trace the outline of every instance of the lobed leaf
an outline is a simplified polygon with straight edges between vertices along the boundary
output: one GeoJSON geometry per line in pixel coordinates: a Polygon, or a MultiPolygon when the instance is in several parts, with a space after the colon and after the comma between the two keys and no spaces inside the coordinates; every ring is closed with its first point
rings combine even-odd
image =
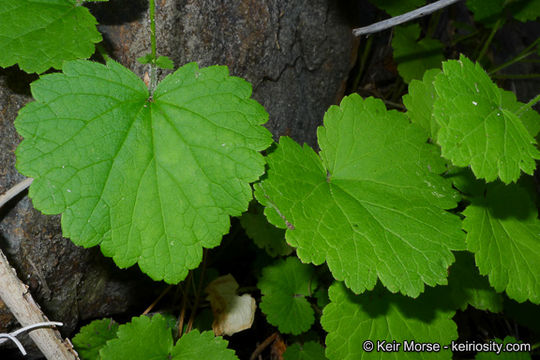
{"type": "Polygon", "coordinates": [[[527,300],[540,305],[540,221],[538,217],[538,211],[529,193],[523,188],[516,184],[505,186],[501,184],[491,184],[487,186],[486,195],[473,198],[471,203],[463,213],[466,217],[463,223],[463,228],[468,232],[466,241],[469,251],[475,253],[476,263],[482,275],[488,275],[490,284],[498,291],[505,291],[509,297],[520,302],[527,300]]]}
{"type": "MultiPolygon", "coordinates": [[[[461,56],[459,60],[451,60],[443,63],[443,72],[435,77],[434,85],[438,96],[433,107],[433,116],[439,127],[436,139],[442,150],[442,155],[458,166],[470,166],[476,177],[492,181],[498,177],[505,183],[515,182],[519,177],[521,170],[530,175],[536,167],[534,159],[540,159],[540,152],[536,147],[536,142],[521,118],[524,114],[519,111],[524,105],[519,103],[507,93],[498,88],[480,66],[461,56]]],[[[536,122],[540,122],[540,117],[536,117],[536,122]]],[[[533,116],[531,112],[527,116],[533,116]]]]}
{"type": "Polygon", "coordinates": [[[419,24],[413,24],[405,26],[396,26],[395,33],[392,39],[392,44],[394,59],[398,64],[397,68],[399,73],[405,82],[409,83],[414,79],[421,79],[425,72],[429,69],[436,68],[440,68],[441,64],[444,59],[443,52],[443,44],[438,40],[429,38],[425,38],[418,40],[421,30],[419,24]]]}
{"type": "Polygon", "coordinates": [[[391,294],[380,286],[373,291],[358,295],[353,294],[341,283],[335,283],[330,287],[329,292],[331,303],[324,308],[321,323],[323,327],[328,333],[326,340],[326,356],[331,360],[396,359],[426,359],[430,358],[445,359],[452,359],[452,353],[448,350],[441,348],[440,352],[404,352],[402,345],[399,352],[383,353],[377,350],[377,341],[386,341],[386,343],[409,341],[413,340],[417,343],[438,343],[442,346],[447,345],[458,336],[456,324],[451,320],[455,312],[440,304],[444,302],[438,297],[445,294],[431,289],[417,299],[413,299],[396,294],[391,294]],[[363,343],[368,340],[372,341],[375,347],[372,352],[366,352],[362,347],[363,343]]]}
{"type": "Polygon", "coordinates": [[[94,44],[100,42],[102,38],[96,27],[97,22],[86,7],[76,5],[76,0],[0,0],[0,62],[0,66],[5,67],[11,66],[17,63],[22,70],[31,73],[35,72],[41,73],[51,68],[60,69],[64,60],[71,60],[91,57],[94,51],[94,44]]]}
{"type": "Polygon", "coordinates": [[[314,311],[305,296],[311,296],[311,290],[317,287],[312,265],[303,264],[295,257],[289,257],[263,269],[263,273],[257,285],[263,295],[260,305],[261,310],[267,317],[268,322],[273,325],[278,327],[281,333],[290,333],[296,335],[309,330],[314,321],[314,311]]]}
{"type": "Polygon", "coordinates": [[[116,338],[119,325],[112,319],[109,319],[102,319],[93,321],[89,324],[81,328],[78,334],[73,337],[72,341],[75,349],[82,360],[100,360],[99,353],[100,349],[104,347],[107,341],[116,338]]]}
{"type": "Polygon", "coordinates": [[[393,111],[387,111],[381,101],[370,98],[363,101],[358,95],[351,95],[343,100],[340,107],[331,107],[325,116],[324,127],[319,128],[318,135],[321,152],[319,156],[308,146],[301,147],[288,138],[282,138],[276,150],[266,158],[269,166],[266,179],[256,186],[256,198],[267,207],[268,220],[273,223],[277,219],[286,219],[288,226],[286,237],[288,243],[297,248],[297,254],[302,261],[320,264],[326,261],[336,280],[343,280],[356,294],[374,288],[378,278],[392,292],[400,291],[416,298],[423,290],[425,285],[446,284],[447,268],[454,260],[451,250],[465,249],[460,218],[444,210],[456,207],[458,197],[449,182],[434,172],[445,168],[435,146],[426,143],[426,133],[408,122],[406,115],[393,111]]]}
{"type": "Polygon", "coordinates": [[[187,64],[165,78],[157,87],[151,100],[144,83],[131,72],[114,61],[109,61],[106,66],[86,61],[65,62],[63,73],[46,75],[31,85],[35,100],[21,110],[15,124],[18,131],[24,138],[17,150],[17,167],[20,172],[35,179],[29,193],[36,208],[47,214],[62,214],[62,233],[78,245],[88,247],[100,244],[104,254],[113,258],[118,266],[125,267],[138,263],[142,271],[154,279],[174,283],[183,280],[190,269],[197,267],[202,258],[202,247],[216,247],[230,226],[229,216],[238,216],[246,210],[253,193],[249,184],[264,173],[264,160],[259,151],[271,145],[271,135],[262,125],[268,118],[262,106],[250,98],[251,86],[242,79],[228,76],[227,68],[216,66],[200,69],[195,63],[187,64]]]}

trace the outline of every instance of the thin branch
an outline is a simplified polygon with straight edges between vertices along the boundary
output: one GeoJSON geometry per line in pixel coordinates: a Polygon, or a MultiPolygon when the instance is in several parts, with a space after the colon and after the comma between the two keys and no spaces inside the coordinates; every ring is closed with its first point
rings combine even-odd
{"type": "MultiPolygon", "coordinates": [[[[18,278],[15,272],[11,267],[2,251],[0,249],[0,298],[6,305],[21,325],[25,327],[48,321],[47,317],[43,313],[33,299],[26,286],[18,278]]],[[[44,328],[32,331],[29,335],[46,358],[50,360],[74,360],[78,359],[77,353],[73,349],[69,341],[63,341],[58,331],[44,328]]]]}
{"type": "Polygon", "coordinates": [[[278,336],[278,332],[274,332],[259,345],[257,347],[252,354],[250,358],[250,360],[254,360],[270,345],[275,341],[278,336]]]}
{"type": "Polygon", "coordinates": [[[460,1],[461,0],[440,0],[422,7],[404,14],[387,19],[373,24],[368,26],[359,28],[353,29],[353,35],[358,36],[370,34],[391,28],[404,23],[430,14],[436,11],[460,1]]]}
{"type": "Polygon", "coordinates": [[[23,191],[28,188],[33,181],[33,179],[32,178],[28,178],[20,182],[11,188],[2,195],[0,197],[0,208],[1,208],[9,201],[23,191]]]}
{"type": "Polygon", "coordinates": [[[162,291],[160,295],[156,298],[154,302],[150,304],[142,314],[143,315],[147,315],[157,304],[171,289],[173,285],[169,285],[164,291],[162,291]]]}
{"type": "Polygon", "coordinates": [[[207,258],[208,251],[206,248],[203,250],[203,254],[202,267],[200,275],[199,282],[196,292],[194,305],[192,310],[187,324],[186,333],[190,332],[194,321],[197,309],[199,305],[199,302],[205,275],[206,270],[207,258]]]}

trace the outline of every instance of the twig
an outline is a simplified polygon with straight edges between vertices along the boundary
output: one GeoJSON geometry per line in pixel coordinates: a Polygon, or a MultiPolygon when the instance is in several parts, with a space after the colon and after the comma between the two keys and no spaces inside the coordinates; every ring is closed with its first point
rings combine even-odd
{"type": "Polygon", "coordinates": [[[29,187],[33,180],[32,178],[28,178],[20,182],[11,188],[2,195],[0,197],[0,208],[2,207],[9,201],[23,191],[29,187]]]}
{"type": "MultiPolygon", "coordinates": [[[[25,327],[48,321],[47,317],[43,313],[33,299],[26,286],[17,277],[15,271],[11,267],[2,251],[0,249],[0,297],[21,325],[25,327]]],[[[46,358],[50,360],[74,360],[79,358],[70,343],[62,340],[58,331],[51,329],[39,329],[31,332],[29,335],[46,358]]]]}
{"type": "Polygon", "coordinates": [[[257,347],[252,354],[250,358],[250,360],[254,360],[259,356],[257,355],[261,354],[264,349],[274,342],[278,335],[278,332],[276,332],[272,334],[267,338],[259,345],[257,347]]]}
{"type": "Polygon", "coordinates": [[[191,312],[189,320],[187,324],[186,333],[190,332],[191,331],[194,320],[199,303],[200,297],[200,295],[202,291],[202,286],[204,281],[205,271],[206,273],[207,254],[208,250],[205,248],[203,251],[202,269],[201,270],[199,282],[196,292],[195,296],[195,300],[193,308],[191,312]]]}
{"type": "Polygon", "coordinates": [[[171,290],[172,286],[173,285],[169,285],[165,290],[161,292],[161,293],[146,309],[142,314],[143,315],[144,315],[148,314],[163,297],[171,290]]]}
{"type": "Polygon", "coordinates": [[[369,34],[377,32],[396,26],[423,16],[428,15],[436,11],[460,1],[461,0],[439,0],[439,1],[432,3],[407,13],[384,20],[365,27],[353,29],[353,36],[359,36],[369,34]]]}

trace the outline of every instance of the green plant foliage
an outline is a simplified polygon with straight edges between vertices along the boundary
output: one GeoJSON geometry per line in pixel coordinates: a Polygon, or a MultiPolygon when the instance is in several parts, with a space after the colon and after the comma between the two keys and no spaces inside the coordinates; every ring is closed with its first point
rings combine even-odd
{"type": "Polygon", "coordinates": [[[263,295],[260,305],[261,310],[267,317],[268,322],[273,325],[278,327],[281,333],[290,333],[296,335],[309,330],[314,321],[314,312],[306,297],[311,295],[317,284],[312,266],[307,264],[303,264],[295,257],[289,257],[284,260],[280,260],[276,263],[263,269],[262,276],[257,285],[263,295]]]}
{"type": "Polygon", "coordinates": [[[137,59],[138,62],[142,64],[146,64],[155,63],[157,67],[164,69],[174,69],[174,64],[172,60],[168,57],[166,56],[159,56],[154,62],[154,58],[152,53],[149,53],[145,55],[138,58],[137,59]]]}
{"type": "Polygon", "coordinates": [[[0,64],[1,68],[18,64],[21,69],[30,73],[36,72],[41,73],[52,67],[60,70],[63,61],[90,57],[94,51],[94,44],[100,42],[102,38],[96,27],[97,21],[90,13],[87,8],[77,5],[75,0],[0,0],[0,64]]]}
{"type": "Polygon", "coordinates": [[[78,353],[81,359],[82,360],[100,360],[99,351],[105,344],[109,340],[116,338],[117,331],[119,326],[113,319],[104,319],[96,320],[81,328],[79,332],[72,340],[75,349],[78,353]]]}
{"type": "Polygon", "coordinates": [[[383,10],[392,16],[397,16],[402,14],[413,10],[424,5],[426,1],[424,0],[371,0],[369,1],[382,10],[383,10]]]}
{"type": "Polygon", "coordinates": [[[462,55],[459,61],[451,60],[443,63],[443,72],[435,77],[434,85],[438,96],[433,107],[433,115],[440,128],[436,137],[441,147],[443,156],[458,166],[470,166],[476,177],[492,181],[498,177],[505,183],[516,181],[520,175],[520,170],[531,175],[536,166],[535,159],[540,159],[540,152],[535,146],[536,142],[521,120],[519,110],[524,104],[510,101],[510,97],[495,85],[479,64],[474,64],[462,55]]]}
{"type": "Polygon", "coordinates": [[[174,346],[171,330],[168,326],[167,319],[159,314],[151,318],[147,316],[134,317],[131,322],[120,326],[117,333],[117,338],[109,341],[100,351],[101,360],[139,360],[156,359],[189,360],[210,359],[231,360],[238,359],[232,350],[227,349],[228,342],[219,337],[215,337],[212,332],[200,332],[195,330],[183,335],[174,346]]]}
{"type": "Polygon", "coordinates": [[[449,182],[432,171],[444,171],[444,164],[436,148],[426,142],[427,137],[423,131],[409,122],[405,114],[386,110],[382,101],[371,98],[363,100],[356,94],[343,99],[340,107],[334,106],[325,114],[324,127],[319,128],[318,135],[321,151],[319,155],[307,146],[301,147],[289,138],[282,138],[276,150],[267,157],[269,167],[266,179],[257,186],[256,197],[264,205],[270,222],[277,224],[276,218],[286,218],[288,225],[287,242],[296,248],[301,261],[319,264],[326,261],[334,277],[345,282],[356,294],[374,288],[378,277],[391,292],[400,291],[404,294],[415,297],[423,291],[424,285],[446,284],[447,268],[454,260],[451,250],[465,249],[460,218],[444,210],[456,207],[458,197],[449,182]]]}
{"type": "Polygon", "coordinates": [[[478,270],[475,265],[473,255],[468,252],[459,252],[455,253],[456,261],[449,270],[448,285],[450,289],[450,295],[456,307],[465,310],[469,304],[478,310],[488,310],[495,313],[501,312],[503,307],[503,295],[496,293],[490,285],[487,278],[479,275],[478,270]]]}
{"type": "Polygon", "coordinates": [[[463,223],[463,227],[467,232],[467,240],[468,249],[475,254],[476,263],[482,275],[488,275],[490,284],[498,291],[505,290],[509,297],[521,302],[528,299],[535,304],[540,304],[540,221],[538,217],[538,211],[530,193],[518,184],[504,186],[498,183],[488,185],[486,195],[473,198],[471,203],[463,213],[466,217],[463,223]]]}
{"type": "Polygon", "coordinates": [[[118,266],[127,267],[137,263],[152,279],[175,283],[184,279],[190,269],[197,267],[202,258],[202,247],[216,247],[230,227],[229,215],[238,216],[247,209],[252,193],[249,183],[255,181],[264,171],[264,160],[259,151],[269,146],[272,140],[269,132],[262,125],[268,116],[261,105],[250,98],[251,86],[242,79],[228,76],[228,68],[217,66],[199,69],[195,63],[187,64],[165,78],[157,87],[151,99],[143,82],[131,72],[114,61],[108,61],[106,66],[86,61],[65,62],[62,73],[46,75],[32,84],[32,93],[36,101],[28,104],[20,112],[15,126],[24,139],[17,150],[17,167],[20,172],[35,179],[29,193],[36,208],[47,214],[62,213],[62,233],[79,245],[88,247],[100,244],[104,254],[113,258],[118,266]]]}
{"type": "MultiPolygon", "coordinates": [[[[476,354],[475,360],[531,360],[531,355],[526,352],[504,352],[504,351],[499,354],[492,352],[480,352],[476,354]]],[[[506,344],[510,343],[513,344],[522,343],[517,341],[514,337],[508,336],[504,340],[498,339],[494,339],[493,341],[499,344],[506,344]]]]}
{"type": "Polygon", "coordinates": [[[254,207],[254,212],[247,212],[242,215],[240,219],[240,223],[245,230],[248,237],[251,238],[258,247],[265,250],[270,256],[274,257],[279,256],[288,255],[294,250],[285,242],[285,230],[277,228],[269,223],[264,215],[259,205],[254,207]]]}
{"type": "Polygon", "coordinates": [[[432,117],[432,111],[433,105],[437,96],[433,84],[436,75],[442,72],[438,69],[432,69],[426,71],[423,76],[422,81],[418,80],[412,80],[409,85],[407,94],[403,96],[403,102],[407,109],[407,114],[412,122],[417,124],[426,130],[429,136],[433,138],[436,133],[438,128],[432,117]]]}
{"type": "Polygon", "coordinates": [[[310,341],[303,344],[296,343],[289,346],[283,355],[283,360],[325,360],[327,359],[324,354],[324,348],[320,344],[313,341],[310,341]]]}
{"type": "Polygon", "coordinates": [[[405,82],[409,83],[414,79],[421,79],[426,70],[434,68],[440,68],[441,63],[444,59],[443,54],[443,44],[438,40],[429,38],[425,38],[418,40],[421,30],[419,24],[413,24],[405,26],[397,26],[392,40],[392,46],[394,53],[394,60],[398,63],[397,68],[399,73],[405,82]]]}
{"type": "Polygon", "coordinates": [[[506,0],[467,0],[466,5],[470,11],[474,14],[474,20],[481,23],[486,26],[491,27],[494,25],[497,20],[503,16],[503,10],[506,0]]]}
{"type": "Polygon", "coordinates": [[[458,336],[456,324],[451,320],[455,312],[444,304],[444,294],[438,289],[429,289],[417,299],[413,299],[396,294],[391,294],[385,289],[379,286],[373,291],[358,295],[354,295],[341,283],[335,283],[330,287],[329,292],[331,302],[323,311],[321,322],[322,326],[328,333],[326,340],[326,355],[330,360],[385,359],[422,359],[426,358],[451,359],[453,354],[448,350],[442,349],[438,353],[420,352],[403,352],[403,345],[399,352],[383,353],[377,350],[377,340],[388,342],[386,343],[409,341],[413,340],[418,343],[438,343],[442,346],[447,345],[458,336]],[[366,352],[362,347],[365,340],[373,341],[375,347],[372,352],[366,352]]]}

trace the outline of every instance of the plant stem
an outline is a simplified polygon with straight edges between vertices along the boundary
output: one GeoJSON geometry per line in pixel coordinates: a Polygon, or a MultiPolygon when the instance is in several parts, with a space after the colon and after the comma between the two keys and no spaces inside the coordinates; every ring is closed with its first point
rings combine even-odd
{"type": "Polygon", "coordinates": [[[353,90],[356,91],[359,85],[361,79],[363,75],[368,57],[371,52],[371,49],[373,41],[373,37],[368,37],[367,41],[361,56],[359,69],[353,83],[353,90]]]}
{"type": "Polygon", "coordinates": [[[205,272],[206,272],[207,254],[208,250],[205,248],[203,251],[203,255],[202,266],[200,275],[199,282],[195,295],[195,298],[194,305],[189,318],[186,330],[186,334],[187,333],[191,331],[194,320],[199,303],[201,293],[204,280],[205,272]]]}
{"type": "Polygon", "coordinates": [[[503,22],[503,18],[499,18],[495,24],[492,30],[484,44],[478,56],[476,61],[479,62],[483,57],[487,51],[489,47],[495,34],[498,30],[503,22]]]}
{"type": "Polygon", "coordinates": [[[491,78],[494,79],[498,79],[505,80],[503,79],[520,80],[525,80],[536,79],[540,78],[540,73],[535,73],[533,74],[510,74],[492,75],[491,78]]]}
{"type": "Polygon", "coordinates": [[[488,74],[491,75],[515,63],[520,61],[529,56],[536,53],[534,49],[535,46],[540,42],[540,38],[539,38],[533,42],[515,57],[500,65],[488,71],[488,74]]]}
{"type": "Polygon", "coordinates": [[[155,0],[149,0],[150,25],[151,41],[151,45],[152,61],[150,64],[150,84],[149,88],[150,96],[152,97],[155,89],[157,85],[157,67],[156,63],[157,57],[156,32],[155,19],[155,0]]]}
{"type": "Polygon", "coordinates": [[[540,94],[539,94],[531,100],[526,104],[525,104],[515,113],[518,115],[519,115],[524,111],[527,109],[528,109],[535,105],[536,103],[540,102],[540,94]]]}

